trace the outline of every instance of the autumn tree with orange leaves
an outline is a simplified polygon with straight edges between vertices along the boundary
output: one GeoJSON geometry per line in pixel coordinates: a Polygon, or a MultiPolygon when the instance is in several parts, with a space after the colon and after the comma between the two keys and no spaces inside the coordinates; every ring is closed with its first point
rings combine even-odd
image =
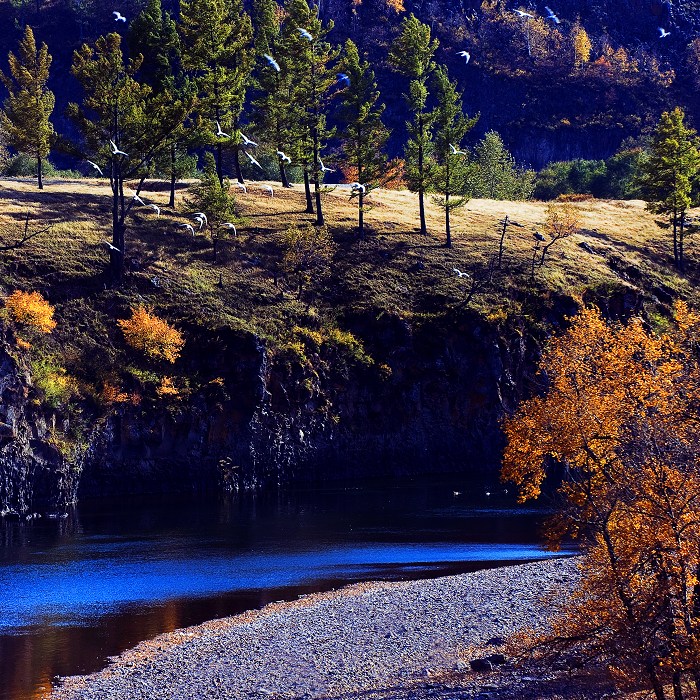
{"type": "Polygon", "coordinates": [[[654,336],[637,319],[619,327],[607,324],[596,309],[584,309],[573,319],[569,330],[552,342],[541,362],[542,393],[524,402],[515,415],[505,420],[506,446],[501,477],[518,485],[521,502],[539,497],[546,476],[561,475],[561,511],[549,524],[547,532],[552,548],[571,536],[579,538],[583,555],[580,586],[554,623],[552,635],[536,641],[531,648],[573,652],[589,664],[596,662],[606,668],[617,682],[638,688],[640,681],[648,684],[657,700],[664,700],[670,692],[675,700],[700,697],[700,474],[697,449],[700,430],[700,375],[698,364],[700,316],[677,302],[673,327],[668,332],[654,336]]]}

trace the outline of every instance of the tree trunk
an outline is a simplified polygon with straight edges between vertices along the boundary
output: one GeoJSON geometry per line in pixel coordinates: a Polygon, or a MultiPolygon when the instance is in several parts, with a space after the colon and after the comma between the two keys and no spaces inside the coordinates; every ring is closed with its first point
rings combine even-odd
{"type": "Polygon", "coordinates": [[[503,221],[503,226],[499,244],[498,264],[498,268],[501,269],[503,252],[504,244],[507,228],[509,222],[508,215],[506,215],[503,221]]]}
{"type": "Polygon", "coordinates": [[[421,188],[419,191],[419,204],[420,226],[420,231],[421,235],[427,235],[427,229],[425,215],[424,196],[424,192],[421,188]]]}
{"type": "Polygon", "coordinates": [[[667,700],[663,689],[663,686],[659,679],[654,667],[649,667],[648,672],[654,694],[656,700],[667,700]]]}
{"type": "Polygon", "coordinates": [[[680,217],[680,221],[678,243],[678,264],[679,270],[682,274],[684,271],[684,244],[685,222],[685,212],[681,212],[680,217]]]}
{"type": "Polygon", "coordinates": [[[216,166],[217,176],[219,180],[220,186],[223,186],[223,179],[222,152],[222,147],[221,143],[217,143],[216,150],[216,166]]]}
{"type": "Polygon", "coordinates": [[[236,176],[237,181],[242,184],[244,184],[244,181],[241,168],[239,156],[239,150],[237,147],[233,152],[234,165],[234,169],[236,176]]]}
{"type": "Polygon", "coordinates": [[[674,260],[674,264],[677,268],[679,264],[678,251],[678,235],[677,237],[678,229],[677,213],[674,209],[672,222],[673,228],[673,244],[674,260]]]}
{"type": "Polygon", "coordinates": [[[37,169],[38,189],[43,190],[44,186],[43,187],[42,164],[42,159],[41,155],[37,154],[37,169]]]}
{"type": "Polygon", "coordinates": [[[171,158],[170,189],[170,193],[168,205],[169,207],[174,208],[175,204],[175,195],[176,173],[176,146],[174,142],[171,145],[171,158]]]}
{"type": "Polygon", "coordinates": [[[316,210],[317,216],[316,221],[316,225],[321,226],[325,224],[324,216],[322,210],[321,195],[320,184],[318,174],[315,174],[314,179],[314,189],[316,205],[316,210]]]}
{"type": "Polygon", "coordinates": [[[422,140],[424,136],[424,123],[422,112],[419,116],[419,132],[418,155],[418,171],[421,184],[419,188],[419,204],[420,226],[420,231],[421,235],[427,235],[427,229],[425,217],[424,196],[423,178],[424,176],[424,157],[422,140]]]}
{"type": "Polygon", "coordinates": [[[124,242],[125,238],[124,233],[125,228],[123,219],[120,215],[120,199],[118,193],[113,194],[113,209],[112,213],[113,227],[112,244],[115,248],[110,248],[110,254],[109,275],[112,285],[117,286],[121,284],[123,278],[124,256],[124,242]]]}
{"type": "Polygon", "coordinates": [[[679,671],[673,673],[672,679],[672,683],[674,698],[674,700],[684,700],[681,683],[681,675],[679,671]]]}
{"type": "Polygon", "coordinates": [[[452,245],[451,232],[450,216],[449,197],[449,193],[445,193],[445,220],[446,242],[446,247],[451,249],[452,245]]]}
{"type": "Polygon", "coordinates": [[[314,212],[313,203],[310,186],[310,182],[308,170],[304,167],[304,181],[306,201],[306,208],[305,213],[313,214],[314,212]]]}
{"type": "Polygon", "coordinates": [[[288,179],[285,168],[285,163],[279,155],[278,158],[278,162],[279,166],[281,183],[284,188],[290,188],[291,186],[288,179]]]}
{"type": "Polygon", "coordinates": [[[363,240],[364,238],[364,212],[363,208],[364,198],[364,193],[360,190],[358,201],[358,234],[360,239],[363,240]]]}

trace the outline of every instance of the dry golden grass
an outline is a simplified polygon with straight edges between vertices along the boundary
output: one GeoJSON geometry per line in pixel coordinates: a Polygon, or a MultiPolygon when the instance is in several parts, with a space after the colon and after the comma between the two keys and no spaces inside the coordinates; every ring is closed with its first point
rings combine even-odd
{"type": "MultiPolygon", "coordinates": [[[[427,214],[430,237],[417,234],[417,197],[407,191],[373,191],[366,217],[368,236],[361,242],[353,235],[358,209],[347,188],[338,187],[323,194],[327,223],[339,246],[330,279],[310,290],[302,304],[275,275],[281,258],[280,236],[287,226],[314,222],[314,216],[303,213],[305,202],[301,185],[284,191],[277,183],[250,183],[248,193],[236,195],[242,220],[238,236],[221,242],[218,263],[213,262],[211,241],[203,235],[193,237],[177,225],[186,221],[183,189],[178,190],[178,211],[167,210],[167,193],[160,183],[146,183],[142,197],[163,207],[161,218],[143,207],[135,207],[129,220],[127,284],[119,292],[105,291],[104,273],[109,255],[104,241],[110,239],[110,201],[107,183],[97,180],[48,181],[42,193],[30,181],[2,180],[0,184],[0,243],[6,244],[15,239],[27,210],[35,226],[51,225],[51,230],[18,250],[1,253],[0,266],[4,288],[38,289],[46,293],[64,317],[86,314],[85,300],[94,297],[95,323],[121,311],[134,300],[162,309],[173,320],[221,325],[243,324],[277,337],[285,326],[325,308],[371,308],[407,314],[440,312],[464,302],[466,285],[458,280],[452,269],[474,270],[497,252],[501,220],[505,214],[522,226],[508,228],[503,268],[488,291],[474,298],[472,305],[487,313],[532,292],[580,295],[590,288],[626,287],[648,291],[659,288],[693,298],[693,285],[673,272],[668,231],[660,229],[642,202],[588,201],[575,204],[582,216],[582,233],[553,246],[545,267],[537,268],[534,285],[529,278],[535,230],[544,226],[546,203],[473,200],[453,214],[453,249],[443,247],[443,212],[429,201],[427,214]],[[262,192],[262,184],[273,184],[274,198],[262,192]],[[585,240],[594,253],[586,252],[577,244],[585,240]]],[[[687,256],[692,260],[694,252],[690,245],[687,256]]],[[[690,280],[696,272],[691,263],[690,280]]]]}

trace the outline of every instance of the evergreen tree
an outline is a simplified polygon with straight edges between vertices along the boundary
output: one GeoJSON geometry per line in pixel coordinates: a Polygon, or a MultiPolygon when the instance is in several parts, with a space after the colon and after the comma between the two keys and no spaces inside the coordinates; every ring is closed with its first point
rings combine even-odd
{"type": "Polygon", "coordinates": [[[367,61],[361,61],[356,45],[348,39],[346,43],[343,58],[341,62],[341,70],[348,77],[349,83],[341,95],[342,102],[338,117],[343,126],[342,146],[346,162],[355,174],[357,182],[362,185],[353,196],[358,197],[358,235],[363,239],[364,231],[365,197],[378,186],[386,166],[387,159],[383,149],[388,137],[388,131],[381,120],[385,104],[378,104],[380,95],[378,90],[374,72],[367,61]]]}
{"type": "MultiPolygon", "coordinates": [[[[298,105],[295,96],[298,92],[301,84],[296,66],[295,46],[285,47],[281,35],[281,27],[276,0],[255,0],[253,7],[255,34],[256,69],[254,73],[254,82],[253,117],[260,133],[264,133],[268,142],[276,151],[281,183],[284,188],[290,187],[282,153],[295,160],[298,154],[293,146],[298,140],[300,128],[300,119],[298,105]],[[275,70],[264,56],[275,56],[281,71],[275,70]]],[[[300,37],[298,31],[291,37],[287,37],[287,43],[292,39],[296,41],[300,37]]]]}
{"type": "MultiPolygon", "coordinates": [[[[139,79],[148,84],[157,95],[166,90],[173,94],[187,95],[192,89],[191,83],[187,80],[182,70],[181,46],[176,24],[169,13],[164,11],[160,0],[149,0],[148,5],[134,20],[130,26],[128,38],[130,52],[132,56],[142,55],[143,59],[139,72],[139,79]]],[[[169,173],[170,185],[169,206],[175,207],[175,185],[178,179],[188,174],[192,169],[192,159],[187,152],[187,148],[193,140],[193,130],[185,128],[184,124],[171,135],[159,154],[159,170],[169,173]]]]}
{"type": "Polygon", "coordinates": [[[435,94],[438,106],[433,113],[435,131],[434,146],[433,150],[435,161],[430,173],[431,188],[439,194],[433,199],[445,212],[446,247],[452,246],[450,219],[451,211],[465,205],[470,198],[467,193],[470,169],[465,152],[461,152],[461,143],[468,131],[475,125],[478,117],[471,119],[465,116],[462,104],[462,95],[457,91],[456,84],[450,81],[446,69],[441,66],[435,72],[435,94]]]}
{"type": "Polygon", "coordinates": [[[425,217],[424,196],[429,184],[428,162],[431,154],[431,129],[433,116],[427,109],[428,97],[427,80],[435,68],[433,57],[438,45],[437,39],[431,39],[430,29],[412,14],[402,21],[400,34],[392,44],[389,54],[389,61],[398,72],[410,79],[409,91],[406,97],[409,109],[413,116],[412,120],[407,123],[409,138],[406,148],[406,172],[409,188],[419,194],[420,231],[422,235],[428,235],[425,217]]]}
{"type": "Polygon", "coordinates": [[[322,226],[324,222],[321,198],[321,183],[324,174],[321,169],[322,154],[328,141],[334,134],[334,129],[328,127],[326,114],[331,90],[337,83],[337,78],[330,66],[340,52],[325,39],[333,27],[332,21],[324,26],[315,12],[310,9],[307,0],[290,0],[285,6],[287,15],[283,24],[280,39],[281,56],[285,56],[285,66],[292,75],[293,103],[299,111],[297,137],[294,152],[304,167],[307,196],[307,212],[309,201],[309,177],[314,187],[317,225],[322,226]],[[311,39],[302,35],[302,29],[310,35],[311,39]]]}
{"type": "Polygon", "coordinates": [[[39,189],[43,189],[42,170],[42,160],[48,156],[54,133],[53,126],[49,120],[55,104],[54,94],[46,88],[52,59],[44,42],[38,51],[32,28],[26,25],[23,39],[19,42],[19,56],[10,52],[8,57],[10,76],[0,72],[0,77],[9,93],[4,106],[4,110],[0,115],[0,126],[3,130],[10,146],[37,159],[37,179],[39,189]]]}
{"type": "Polygon", "coordinates": [[[534,185],[534,172],[518,168],[513,157],[505,147],[499,134],[490,130],[476,146],[476,157],[475,180],[473,184],[473,195],[491,199],[506,200],[515,200],[526,199],[531,196],[534,185]]]}
{"type": "Polygon", "coordinates": [[[121,47],[121,35],[113,33],[98,38],[93,48],[86,44],[74,52],[72,71],[83,87],[83,105],[69,104],[68,113],[78,126],[83,136],[83,151],[94,161],[108,164],[103,169],[108,173],[112,195],[112,246],[110,250],[110,275],[113,283],[122,282],[126,245],[125,236],[126,220],[135,200],[124,194],[124,184],[127,179],[138,178],[137,195],[159,151],[181,124],[192,104],[166,90],[156,94],[148,85],[138,82],[134,77],[140,66],[140,58],[125,62],[121,47]],[[115,153],[116,149],[126,154],[115,153]]]}
{"type": "Polygon", "coordinates": [[[182,0],[180,10],[183,67],[191,74],[197,85],[199,98],[198,107],[202,130],[208,143],[214,145],[218,178],[222,185],[224,180],[222,157],[225,146],[235,146],[234,159],[237,180],[243,182],[237,147],[240,140],[239,120],[245,100],[253,56],[252,49],[253,30],[249,15],[244,12],[242,0],[182,0]],[[218,135],[217,122],[226,136],[218,135]]]}
{"type": "Polygon", "coordinates": [[[687,210],[697,198],[694,188],[700,177],[700,143],[694,130],[684,124],[685,115],[682,109],[677,107],[671,112],[664,112],[654,133],[649,151],[649,158],[641,163],[640,189],[650,211],[668,216],[672,227],[674,259],[676,267],[682,272],[684,268],[684,244],[687,210]]]}

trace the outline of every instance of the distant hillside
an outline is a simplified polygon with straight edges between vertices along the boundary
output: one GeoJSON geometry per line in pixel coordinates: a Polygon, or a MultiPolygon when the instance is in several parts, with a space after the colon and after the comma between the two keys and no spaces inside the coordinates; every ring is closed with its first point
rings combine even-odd
{"type": "MultiPolygon", "coordinates": [[[[691,123],[700,121],[700,3],[693,0],[623,0],[619,2],[551,0],[561,24],[546,19],[545,0],[521,5],[534,19],[519,19],[512,11],[518,3],[436,0],[404,1],[405,12],[412,12],[431,26],[441,43],[437,59],[449,65],[452,77],[459,79],[468,111],[482,116],[471,138],[476,139],[489,129],[499,130],[510,150],[524,163],[538,168],[552,160],[607,157],[617,150],[624,139],[635,138],[657,121],[660,111],[679,104],[686,109],[691,123]],[[577,67],[572,42],[577,27],[584,28],[592,44],[589,60],[577,67]],[[473,57],[468,66],[455,52],[467,48],[473,57]],[[658,29],[661,25],[671,34],[661,40],[658,29]]],[[[56,125],[62,132],[71,130],[62,114],[67,102],[78,97],[78,86],[69,73],[72,51],[83,41],[115,29],[111,6],[94,0],[0,0],[0,66],[5,67],[4,54],[15,47],[21,27],[26,21],[36,28],[37,38],[47,42],[54,57],[52,88],[57,94],[56,125]]],[[[336,23],[332,38],[339,44],[348,36],[354,39],[374,62],[387,108],[386,120],[394,133],[389,145],[393,156],[402,150],[405,116],[402,94],[407,87],[386,65],[387,48],[404,13],[396,0],[321,0],[320,15],[336,23]]],[[[116,4],[127,17],[135,16],[143,0],[124,0],[116,4]]],[[[163,2],[175,11],[176,2],[163,2]]]]}

